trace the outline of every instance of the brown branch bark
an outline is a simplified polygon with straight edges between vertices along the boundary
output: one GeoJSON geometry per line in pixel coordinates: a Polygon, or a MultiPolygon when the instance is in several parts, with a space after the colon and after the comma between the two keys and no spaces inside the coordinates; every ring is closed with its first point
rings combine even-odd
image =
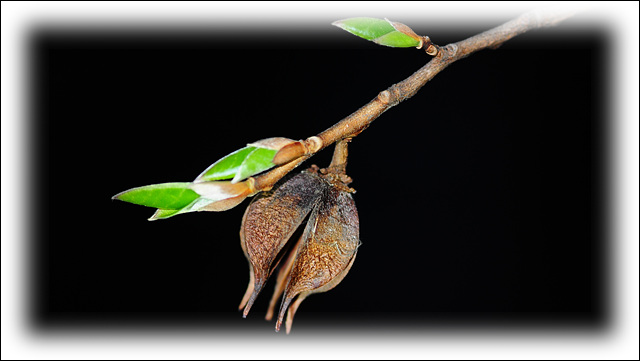
{"type": "Polygon", "coordinates": [[[348,144],[351,140],[351,138],[340,139],[337,143],[336,141],[335,149],[333,155],[332,160],[329,167],[331,168],[334,173],[342,174],[346,174],[346,169],[348,154],[348,144]]]}
{"type": "MultiPolygon", "coordinates": [[[[573,15],[576,11],[535,10],[497,27],[461,41],[438,48],[438,53],[428,63],[406,79],[379,93],[377,97],[353,113],[319,134],[306,140],[307,144],[313,138],[315,146],[310,149],[301,149],[297,152],[288,152],[286,163],[265,174],[255,178],[255,193],[269,189],[281,178],[318,151],[338,141],[357,136],[385,111],[416,94],[425,84],[452,63],[468,56],[477,51],[488,48],[494,49],[514,37],[530,30],[553,26],[573,15]]],[[[345,143],[345,164],[346,162],[346,141],[345,143]]]]}

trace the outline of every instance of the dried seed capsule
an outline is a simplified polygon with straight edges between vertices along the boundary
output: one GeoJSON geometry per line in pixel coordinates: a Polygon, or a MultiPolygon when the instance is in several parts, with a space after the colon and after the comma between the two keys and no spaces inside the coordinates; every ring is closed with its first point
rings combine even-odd
{"type": "Polygon", "coordinates": [[[341,282],[353,264],[359,244],[359,221],[356,207],[351,194],[331,185],[313,211],[306,226],[287,279],[287,283],[275,330],[279,331],[285,312],[288,308],[286,324],[287,333],[289,333],[295,312],[302,301],[311,294],[328,291],[341,282]],[[295,302],[290,304],[296,298],[295,302]]]}
{"type": "Polygon", "coordinates": [[[247,209],[243,218],[240,234],[242,248],[250,264],[250,282],[239,308],[244,310],[242,316],[246,317],[257,296],[266,282],[272,270],[272,264],[291,236],[314,207],[329,186],[325,181],[313,172],[305,171],[291,178],[277,187],[273,191],[256,197],[247,209]]]}

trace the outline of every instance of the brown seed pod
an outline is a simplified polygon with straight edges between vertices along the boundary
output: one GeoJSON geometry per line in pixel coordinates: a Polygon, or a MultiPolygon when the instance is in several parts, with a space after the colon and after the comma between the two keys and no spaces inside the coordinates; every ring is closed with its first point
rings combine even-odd
{"type": "Polygon", "coordinates": [[[249,285],[240,305],[239,310],[244,308],[243,315],[245,318],[257,296],[265,284],[273,269],[272,265],[276,258],[291,236],[303,221],[329,187],[327,183],[312,171],[305,171],[289,179],[276,187],[273,191],[264,193],[256,197],[248,207],[244,215],[240,232],[241,246],[250,264],[250,278],[249,285]]]}
{"type": "MultiPolygon", "coordinates": [[[[276,325],[276,331],[279,331],[285,313],[288,309],[286,324],[286,331],[289,333],[296,310],[302,301],[311,294],[328,291],[341,282],[353,265],[359,244],[359,222],[357,210],[351,194],[331,185],[312,213],[307,224],[296,252],[296,256],[291,265],[285,265],[284,269],[289,268],[283,300],[276,325]],[[295,302],[291,303],[296,298],[295,302]]],[[[276,288],[276,293],[283,288],[280,284],[276,288]]]]}

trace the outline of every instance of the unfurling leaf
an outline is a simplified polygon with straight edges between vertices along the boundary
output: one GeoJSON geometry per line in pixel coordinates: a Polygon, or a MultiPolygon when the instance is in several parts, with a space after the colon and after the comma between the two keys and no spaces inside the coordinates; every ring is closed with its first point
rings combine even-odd
{"type": "Polygon", "coordinates": [[[181,213],[180,210],[171,210],[157,209],[156,211],[148,220],[152,221],[154,220],[161,219],[165,219],[181,213]]]}
{"type": "Polygon", "coordinates": [[[421,47],[423,39],[407,26],[403,24],[375,18],[358,17],[333,22],[332,24],[341,28],[353,34],[381,45],[392,47],[421,47]]]}
{"type": "Polygon", "coordinates": [[[253,179],[243,180],[255,174],[260,173],[275,166],[273,159],[280,149],[292,144],[301,142],[281,137],[275,137],[260,140],[230,154],[216,162],[199,175],[194,182],[184,183],[165,183],[134,188],[118,194],[112,198],[140,205],[158,208],[149,220],[165,219],[180,214],[198,211],[223,211],[235,207],[245,199],[248,195],[253,193],[253,179]]]}
{"type": "Polygon", "coordinates": [[[276,166],[272,161],[278,150],[295,141],[285,138],[268,138],[257,142],[249,144],[245,147],[234,152],[222,158],[210,166],[196,178],[197,182],[232,179],[231,183],[236,183],[251,176],[262,172],[276,166]]]}
{"type": "Polygon", "coordinates": [[[159,209],[147,220],[153,221],[153,220],[170,218],[176,215],[185,213],[198,211],[203,210],[212,203],[216,202],[205,198],[199,197],[189,204],[181,208],[176,210],[159,209]]]}
{"type": "Polygon", "coordinates": [[[278,150],[275,150],[256,147],[245,159],[239,167],[231,182],[235,183],[255,174],[257,174],[276,166],[272,161],[278,150]]]}
{"type": "Polygon", "coordinates": [[[210,166],[197,177],[196,181],[212,181],[217,180],[232,179],[248,156],[257,148],[254,147],[245,147],[235,151],[217,161],[210,166]]]}
{"type": "Polygon", "coordinates": [[[134,188],[120,193],[111,198],[127,202],[145,206],[169,210],[178,210],[188,205],[194,201],[200,196],[190,188],[192,183],[164,183],[134,188]]]}
{"type": "Polygon", "coordinates": [[[223,211],[234,207],[243,201],[252,191],[251,180],[234,184],[229,181],[220,181],[193,183],[168,183],[152,185],[131,189],[115,196],[112,198],[135,204],[158,208],[149,220],[165,219],[180,214],[198,211],[223,211]]]}

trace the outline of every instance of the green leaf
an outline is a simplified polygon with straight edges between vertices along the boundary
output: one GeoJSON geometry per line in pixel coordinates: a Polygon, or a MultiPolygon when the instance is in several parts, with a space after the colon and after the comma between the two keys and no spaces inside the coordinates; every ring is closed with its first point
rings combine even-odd
{"type": "Polygon", "coordinates": [[[341,28],[353,34],[368,40],[372,40],[394,31],[396,31],[395,29],[388,21],[380,19],[363,17],[356,18],[351,18],[337,21],[331,24],[341,28]]]}
{"type": "Polygon", "coordinates": [[[376,44],[392,47],[416,47],[420,45],[420,42],[398,31],[394,31],[373,40],[376,44]]]}
{"type": "Polygon", "coordinates": [[[420,37],[416,35],[413,31],[404,24],[392,23],[387,20],[372,18],[360,17],[358,18],[351,18],[337,21],[332,24],[362,38],[373,41],[378,44],[393,47],[417,47],[421,45],[420,37]]]}
{"type": "Polygon", "coordinates": [[[232,183],[235,183],[255,174],[265,171],[275,166],[272,161],[278,150],[251,146],[247,146],[230,154],[214,163],[196,178],[197,182],[220,180],[233,178],[232,183]]]}
{"type": "Polygon", "coordinates": [[[164,183],[134,188],[120,193],[111,198],[127,202],[145,206],[169,210],[178,210],[187,206],[200,197],[198,194],[190,188],[192,183],[164,183]]]}
{"type": "Polygon", "coordinates": [[[185,206],[180,209],[159,209],[147,220],[153,221],[153,220],[169,218],[179,214],[187,213],[191,212],[198,211],[202,208],[214,202],[214,200],[199,197],[189,204],[185,206]]]}
{"type": "Polygon", "coordinates": [[[169,218],[180,213],[180,210],[171,210],[157,209],[156,212],[147,220],[151,221],[159,219],[164,219],[169,218]]]}
{"type": "Polygon", "coordinates": [[[255,174],[262,172],[275,166],[272,161],[278,151],[277,150],[262,148],[255,148],[242,163],[231,183],[235,183],[255,174]]]}
{"type": "Polygon", "coordinates": [[[229,179],[233,178],[240,167],[249,154],[256,148],[254,147],[246,147],[235,151],[219,160],[210,166],[197,177],[197,181],[208,181],[229,179]]]}

